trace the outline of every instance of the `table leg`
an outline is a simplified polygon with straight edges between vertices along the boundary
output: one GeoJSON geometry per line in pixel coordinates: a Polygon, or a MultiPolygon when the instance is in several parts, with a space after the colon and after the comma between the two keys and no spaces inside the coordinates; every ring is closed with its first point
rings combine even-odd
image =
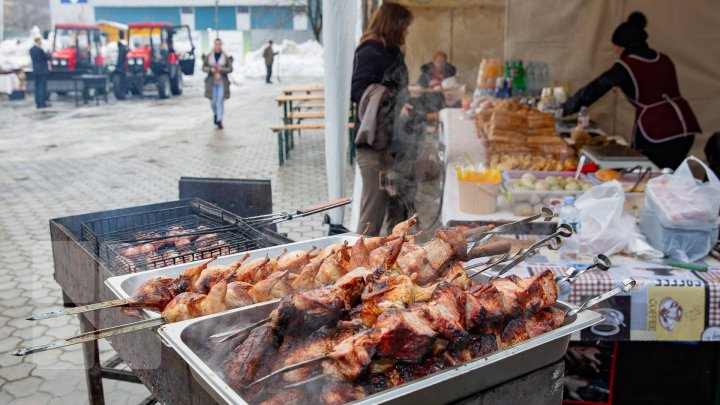
{"type": "Polygon", "coordinates": [[[73,88],[74,90],[75,104],[77,108],[79,105],[78,95],[77,84],[77,80],[73,80],[73,88]]]}
{"type": "MultiPolygon", "coordinates": [[[[99,351],[97,341],[82,342],[84,360],[86,371],[86,380],[88,392],[88,399],[90,404],[95,405],[104,405],[104,396],[102,379],[101,366],[99,358],[99,351]]],[[[79,316],[81,334],[95,330],[94,326],[82,315],[79,316]]]]}
{"type": "Polygon", "coordinates": [[[278,158],[279,166],[283,166],[284,162],[283,153],[284,155],[283,139],[283,135],[284,131],[277,131],[278,147],[278,158]]]}

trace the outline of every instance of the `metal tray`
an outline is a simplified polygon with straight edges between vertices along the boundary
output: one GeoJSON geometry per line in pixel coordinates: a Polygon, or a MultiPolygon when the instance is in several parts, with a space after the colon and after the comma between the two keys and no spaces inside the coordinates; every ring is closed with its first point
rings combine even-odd
{"type": "MultiPolygon", "coordinates": [[[[392,403],[397,404],[440,404],[458,400],[547,365],[560,359],[565,354],[572,334],[601,321],[602,316],[595,311],[587,310],[566,319],[564,325],[555,330],[484,357],[475,359],[462,365],[452,367],[403,385],[367,397],[355,403],[362,404],[392,403]]],[[[219,403],[236,404],[248,404],[245,400],[223,380],[221,369],[209,365],[204,345],[210,335],[226,330],[231,325],[250,324],[266,317],[276,307],[276,300],[205,317],[162,326],[158,331],[164,343],[175,349],[189,365],[195,378],[219,403]]],[[[578,306],[558,301],[555,306],[564,310],[574,309],[578,306]]]]}
{"type": "MultiPolygon", "coordinates": [[[[250,253],[249,261],[266,255],[275,256],[279,255],[285,248],[289,251],[300,250],[309,250],[313,245],[319,249],[347,241],[351,244],[355,242],[360,236],[356,234],[343,234],[270,247],[219,257],[214,263],[220,265],[228,264],[236,260],[246,253],[250,253]]],[[[112,277],[107,279],[105,283],[110,290],[119,298],[129,298],[147,278],[155,276],[164,276],[175,277],[179,275],[188,268],[195,266],[200,262],[190,262],[166,267],[159,269],[112,277]]],[[[160,313],[152,310],[142,310],[149,318],[156,318],[160,317],[160,313]]]]}

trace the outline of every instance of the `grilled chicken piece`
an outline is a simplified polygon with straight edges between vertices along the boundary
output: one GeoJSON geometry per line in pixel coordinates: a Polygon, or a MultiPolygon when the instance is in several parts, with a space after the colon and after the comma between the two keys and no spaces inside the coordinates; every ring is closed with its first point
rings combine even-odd
{"type": "Polygon", "coordinates": [[[317,253],[312,253],[317,249],[314,245],[309,251],[304,251],[300,250],[287,253],[283,255],[277,260],[279,269],[282,270],[288,270],[292,273],[299,273],[311,260],[317,256],[317,253]]]}
{"type": "Polygon", "coordinates": [[[314,261],[305,265],[301,271],[298,276],[292,283],[292,287],[296,290],[308,290],[312,289],[316,287],[315,283],[315,279],[320,268],[325,259],[323,259],[318,261],[314,261]]]}
{"type": "Polygon", "coordinates": [[[128,300],[129,306],[134,307],[147,307],[162,310],[176,295],[174,290],[175,282],[174,278],[163,276],[158,276],[149,278],[143,282],[128,300]]]}
{"type": "Polygon", "coordinates": [[[406,220],[401,222],[394,226],[392,230],[391,235],[395,236],[399,236],[407,234],[410,229],[416,224],[418,219],[418,215],[416,214],[406,220]]]}
{"type": "Polygon", "coordinates": [[[365,398],[366,394],[362,387],[346,382],[333,381],[323,386],[320,396],[320,401],[326,405],[339,405],[365,398]]]}
{"type": "Polygon", "coordinates": [[[329,255],[322,263],[319,268],[314,281],[316,285],[325,285],[334,282],[349,271],[349,262],[350,257],[348,253],[348,248],[347,241],[345,241],[338,251],[329,255]]]}
{"type": "Polygon", "coordinates": [[[353,245],[350,250],[350,256],[348,266],[349,269],[353,269],[355,268],[362,267],[366,268],[370,267],[370,251],[367,246],[365,242],[364,233],[353,245]]]}
{"type": "Polygon", "coordinates": [[[372,327],[375,323],[379,315],[386,311],[393,309],[404,309],[414,303],[415,299],[415,286],[410,278],[404,275],[393,275],[366,286],[361,297],[362,303],[356,316],[362,321],[362,326],[367,327],[372,327]]]}
{"type": "Polygon", "coordinates": [[[192,292],[207,294],[211,287],[220,280],[225,279],[231,276],[234,276],[234,273],[250,255],[246,254],[239,259],[225,266],[214,266],[206,268],[201,272],[194,284],[192,292]]]}
{"type": "Polygon", "coordinates": [[[182,293],[176,296],[165,308],[162,313],[164,319],[169,323],[176,322],[223,311],[228,309],[225,299],[228,284],[224,281],[220,281],[212,287],[208,295],[188,292],[182,293]]]}
{"type": "Polygon", "coordinates": [[[565,313],[563,310],[553,307],[548,307],[544,309],[526,319],[525,326],[529,336],[532,338],[558,328],[563,325],[565,317],[565,313]]]}
{"type": "Polygon", "coordinates": [[[248,293],[252,298],[255,303],[259,303],[286,296],[292,293],[293,289],[285,277],[289,274],[289,270],[272,274],[266,279],[258,282],[249,289],[248,293]]]}
{"type": "Polygon", "coordinates": [[[263,258],[254,259],[241,267],[236,271],[234,280],[243,282],[254,283],[258,280],[257,274],[261,272],[271,274],[272,272],[268,273],[262,270],[266,265],[270,265],[271,259],[267,256],[263,258]]]}
{"type": "Polygon", "coordinates": [[[191,291],[191,289],[195,284],[202,271],[206,269],[210,263],[216,259],[214,258],[196,266],[195,266],[185,270],[181,275],[176,278],[172,286],[172,289],[175,294],[176,295],[184,292],[191,291]]]}
{"type": "Polygon", "coordinates": [[[522,304],[527,313],[534,313],[553,304],[557,300],[558,292],[553,273],[549,270],[539,274],[528,278],[517,280],[516,284],[525,292],[522,298],[522,304]]]}
{"type": "Polygon", "coordinates": [[[226,304],[229,308],[238,308],[256,303],[253,299],[249,292],[254,286],[251,283],[237,282],[232,282],[227,285],[227,290],[225,298],[226,304]]]}
{"type": "Polygon", "coordinates": [[[275,338],[270,325],[264,325],[254,329],[246,339],[237,347],[233,351],[228,359],[223,365],[223,370],[229,385],[235,389],[242,389],[253,381],[268,351],[273,351],[277,346],[275,338]]]}

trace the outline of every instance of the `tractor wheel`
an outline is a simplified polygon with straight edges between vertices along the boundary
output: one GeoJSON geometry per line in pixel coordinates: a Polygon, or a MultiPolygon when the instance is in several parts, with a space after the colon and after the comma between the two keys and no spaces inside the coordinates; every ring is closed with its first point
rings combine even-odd
{"type": "Polygon", "coordinates": [[[171,91],[173,95],[181,95],[183,90],[183,77],[182,73],[178,70],[175,75],[175,76],[171,82],[171,91]]]}
{"type": "Polygon", "coordinates": [[[122,76],[118,75],[114,75],[112,78],[113,90],[116,100],[123,100],[126,98],[127,90],[122,76]]]}
{"type": "Polygon", "coordinates": [[[168,74],[163,74],[159,76],[158,75],[157,84],[158,95],[160,99],[167,99],[170,95],[170,80],[168,74]]]}

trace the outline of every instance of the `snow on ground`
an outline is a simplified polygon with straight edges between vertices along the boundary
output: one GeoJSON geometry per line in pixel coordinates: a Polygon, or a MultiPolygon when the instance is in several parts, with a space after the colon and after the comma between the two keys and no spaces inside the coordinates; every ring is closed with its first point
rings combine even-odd
{"type": "MultiPolygon", "coordinates": [[[[273,68],[273,76],[277,76],[278,72],[280,77],[299,77],[318,78],[323,76],[324,70],[324,54],[322,46],[316,41],[312,40],[301,44],[288,40],[283,40],[281,44],[274,44],[274,50],[279,53],[275,58],[275,62],[273,68]]],[[[241,75],[248,78],[264,78],[266,74],[266,69],[264,59],[262,55],[266,45],[264,45],[258,49],[246,54],[244,65],[236,66],[236,71],[241,75]]]]}

